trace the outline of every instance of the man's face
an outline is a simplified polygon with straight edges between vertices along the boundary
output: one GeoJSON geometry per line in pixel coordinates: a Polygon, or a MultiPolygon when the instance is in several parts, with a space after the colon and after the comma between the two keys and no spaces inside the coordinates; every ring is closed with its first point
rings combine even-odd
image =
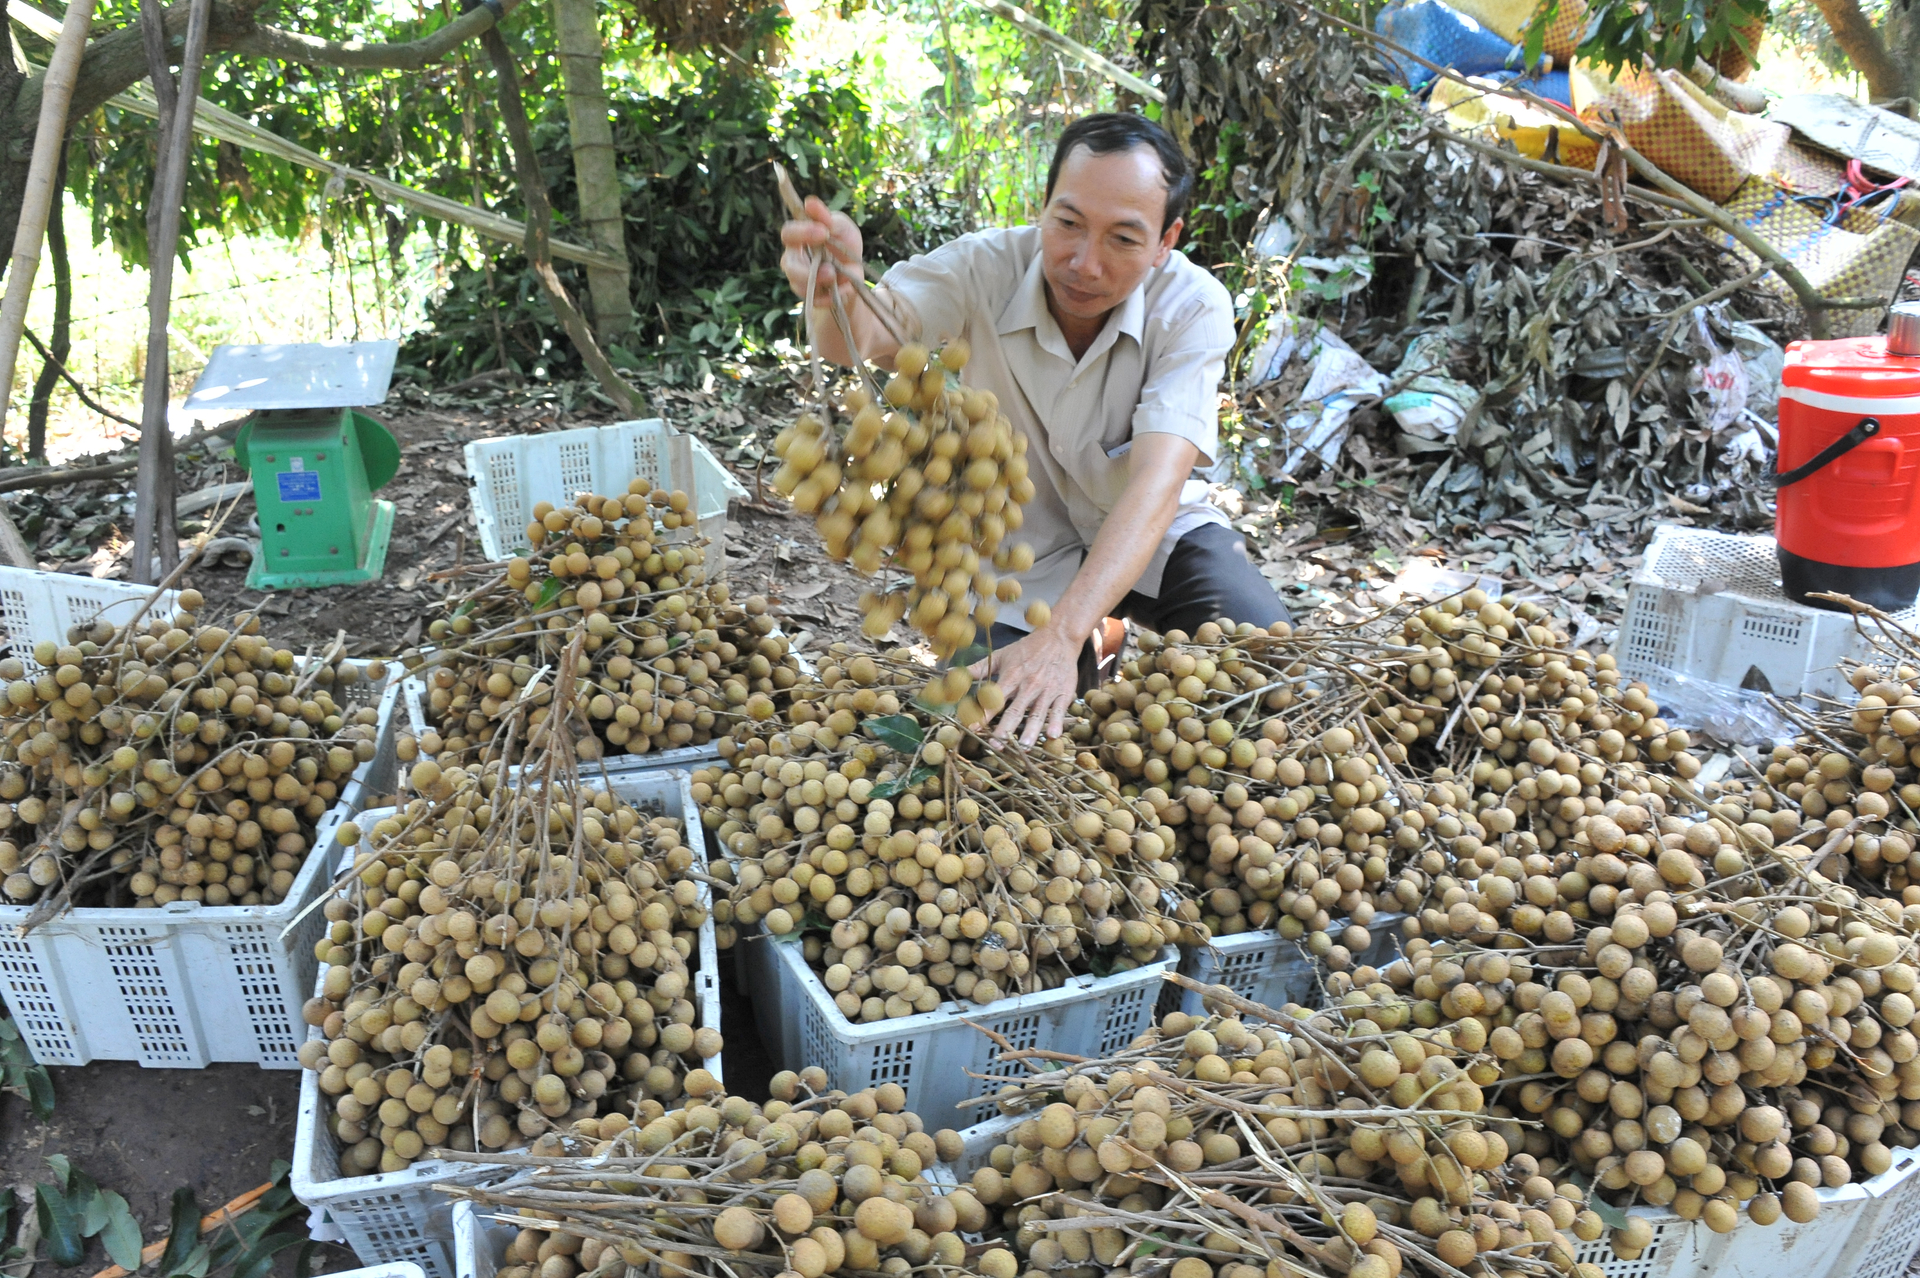
{"type": "Polygon", "coordinates": [[[1164,263],[1177,240],[1183,224],[1178,218],[1162,232],[1167,190],[1158,156],[1150,146],[1098,155],[1081,145],[1066,156],[1042,218],[1043,271],[1056,310],[1079,320],[1097,320],[1122,302],[1151,270],[1164,263]]]}

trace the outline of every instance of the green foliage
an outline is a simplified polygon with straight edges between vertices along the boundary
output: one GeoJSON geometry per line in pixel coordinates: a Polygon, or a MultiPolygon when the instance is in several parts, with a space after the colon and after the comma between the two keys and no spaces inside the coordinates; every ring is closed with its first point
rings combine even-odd
{"type": "Polygon", "coordinates": [[[37,1218],[50,1261],[59,1267],[77,1266],[85,1256],[84,1239],[98,1237],[115,1264],[131,1271],[140,1268],[140,1231],[124,1198],[115,1191],[101,1189],[87,1174],[73,1167],[65,1156],[56,1154],[46,1157],[55,1177],[54,1182],[35,1185],[37,1218]]]}
{"type": "MultiPolygon", "coordinates": [[[[1742,29],[1768,18],[1768,0],[1595,0],[1589,11],[1587,32],[1577,50],[1578,55],[1613,71],[1640,66],[1649,59],[1660,68],[1692,68],[1696,58],[1710,59],[1725,49],[1737,49],[1752,59],[1755,53],[1742,29]]],[[[1534,57],[1546,25],[1544,17],[1534,22],[1529,33],[1527,56],[1534,57]]]]}
{"type": "Polygon", "coordinates": [[[27,1046],[12,1018],[0,1017],[0,1090],[11,1091],[27,1099],[36,1118],[44,1122],[52,1116],[55,1102],[51,1076],[45,1067],[34,1062],[27,1046]]]}
{"type": "MultiPolygon", "coordinates": [[[[778,265],[777,227],[784,218],[767,161],[777,156],[791,168],[799,185],[860,216],[864,211],[853,179],[876,166],[875,140],[866,104],[846,75],[754,73],[713,61],[691,83],[660,93],[624,85],[611,92],[637,331],[626,346],[608,352],[617,365],[634,366],[639,351],[693,362],[704,354],[733,355],[761,349],[773,341],[794,304],[778,265]]],[[[431,330],[416,336],[403,350],[402,361],[444,383],[505,363],[524,375],[554,377],[578,363],[523,256],[508,252],[488,267],[461,265],[451,271],[446,291],[430,307],[431,330]]],[[[571,213],[576,201],[562,102],[555,97],[535,124],[535,139],[557,213],[571,213]]],[[[577,296],[584,291],[584,271],[556,262],[557,272],[577,296]]]]}
{"type": "MultiPolygon", "coordinates": [[[[419,73],[316,68],[258,58],[209,57],[200,96],[329,159],[466,202],[490,205],[511,189],[511,169],[491,111],[491,73],[471,41],[439,65],[419,73]]],[[[362,218],[362,201],[339,202],[320,175],[272,156],[203,139],[193,149],[182,230],[187,248],[237,232],[266,232],[298,240],[317,227],[327,247],[362,218]]],[[[145,265],[145,214],[153,181],[155,122],[108,106],[77,126],[69,159],[72,190],[92,212],[95,241],[109,241],[129,264],[145,265]]],[[[423,8],[424,18],[400,17],[398,8],[371,0],[292,0],[275,6],[269,21],[320,39],[380,42],[418,39],[444,24],[457,9],[423,8]]],[[[552,59],[531,61],[524,88],[531,99],[556,96],[558,73],[552,59]]],[[[95,30],[137,23],[138,0],[106,0],[96,9],[95,30]]],[[[519,38],[546,44],[544,6],[525,6],[512,24],[519,38]]],[[[418,218],[402,210],[381,209],[387,244],[396,249],[418,218]]],[[[30,58],[44,62],[48,46],[24,36],[30,58]]]]}

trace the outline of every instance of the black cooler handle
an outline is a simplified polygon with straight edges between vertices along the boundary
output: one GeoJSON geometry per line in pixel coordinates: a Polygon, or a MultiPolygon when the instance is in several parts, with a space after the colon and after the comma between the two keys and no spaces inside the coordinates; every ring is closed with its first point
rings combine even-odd
{"type": "Polygon", "coordinates": [[[1869,417],[1860,420],[1854,427],[1807,462],[1785,473],[1775,471],[1767,477],[1776,488],[1782,488],[1802,481],[1878,434],[1882,424],[1876,419],[1869,417]]]}

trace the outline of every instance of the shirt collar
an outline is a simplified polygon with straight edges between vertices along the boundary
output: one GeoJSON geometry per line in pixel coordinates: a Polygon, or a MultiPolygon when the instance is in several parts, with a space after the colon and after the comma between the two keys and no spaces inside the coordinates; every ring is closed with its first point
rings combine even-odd
{"type": "MultiPolygon", "coordinates": [[[[1004,336],[1031,328],[1042,347],[1071,364],[1075,362],[1057,323],[1048,308],[1042,254],[1036,249],[1021,282],[999,317],[995,331],[1004,336]]],[[[1146,309],[1145,294],[1148,281],[1143,279],[1112,314],[1081,362],[1096,358],[1107,351],[1121,334],[1130,337],[1138,344],[1143,340],[1146,309]]]]}

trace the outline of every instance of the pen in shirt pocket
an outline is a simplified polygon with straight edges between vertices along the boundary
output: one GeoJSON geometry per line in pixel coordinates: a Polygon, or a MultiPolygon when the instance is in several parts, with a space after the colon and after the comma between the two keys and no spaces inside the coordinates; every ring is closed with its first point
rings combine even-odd
{"type": "Polygon", "coordinates": [[[1108,459],[1118,459],[1129,454],[1133,440],[1129,439],[1114,447],[1105,450],[1108,459]]]}

